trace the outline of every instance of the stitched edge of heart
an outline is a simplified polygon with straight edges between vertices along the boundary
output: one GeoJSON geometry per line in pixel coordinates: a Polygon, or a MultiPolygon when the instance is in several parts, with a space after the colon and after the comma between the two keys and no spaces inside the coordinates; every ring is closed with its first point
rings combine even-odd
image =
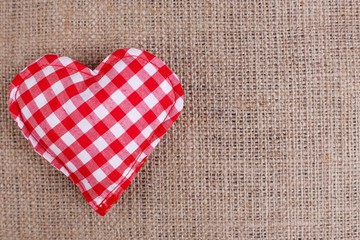
{"type": "Polygon", "coordinates": [[[183,107],[183,91],[179,80],[176,75],[163,61],[147,51],[139,50],[151,57],[151,60],[142,58],[136,55],[127,54],[128,49],[119,49],[106,58],[93,70],[74,60],[71,60],[85,68],[80,70],[76,69],[72,69],[83,73],[92,77],[101,73],[102,63],[106,62],[107,58],[112,55],[115,59],[107,64],[126,58],[126,54],[129,57],[139,58],[154,65],[158,69],[160,68],[156,62],[160,62],[165,67],[172,73],[169,77],[164,79],[171,83],[173,93],[175,97],[174,102],[169,108],[167,118],[174,109],[178,112],[168,120],[165,119],[152,134],[148,139],[149,144],[143,149],[145,150],[138,149],[140,152],[136,158],[129,167],[136,167],[133,172],[121,177],[116,182],[117,186],[105,196],[103,200],[98,205],[94,204],[91,198],[84,195],[85,189],[81,182],[76,183],[69,175],[70,171],[66,170],[66,166],[58,160],[58,157],[47,151],[31,133],[27,128],[22,120],[21,112],[20,108],[16,102],[17,96],[17,92],[21,84],[25,82],[34,72],[29,71],[29,67],[37,67],[36,72],[41,71],[45,66],[66,67],[62,65],[53,65],[44,59],[48,58],[53,58],[52,62],[61,56],[55,55],[45,55],[29,65],[18,74],[16,75],[9,88],[9,107],[11,115],[16,122],[22,133],[31,144],[36,152],[46,160],[53,166],[67,176],[80,190],[82,194],[92,208],[103,217],[113,204],[118,201],[121,194],[127,189],[153,149],[149,152],[145,152],[152,142],[159,137],[161,140],[163,136],[179,116],[183,107]],[[146,155],[141,162],[136,161],[143,152],[146,155]],[[178,109],[175,109],[175,104],[179,104],[178,109]],[[35,144],[31,140],[31,136],[36,142],[35,144]],[[161,128],[166,129],[161,132],[161,128]],[[98,73],[94,73],[97,69],[98,73]],[[173,85],[175,81],[177,85],[173,85]]]}

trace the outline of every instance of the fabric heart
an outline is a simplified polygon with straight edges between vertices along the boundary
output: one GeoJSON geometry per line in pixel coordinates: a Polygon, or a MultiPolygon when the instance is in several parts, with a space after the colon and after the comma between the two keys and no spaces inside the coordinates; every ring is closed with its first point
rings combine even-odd
{"type": "Polygon", "coordinates": [[[78,186],[85,198],[94,210],[101,215],[105,215],[107,211],[118,199],[122,192],[126,189],[149,155],[165,133],[178,117],[183,107],[183,90],[177,77],[160,59],[145,51],[132,48],[118,50],[111,54],[94,71],[67,57],[60,57],[56,55],[46,55],[27,67],[14,78],[9,89],[9,108],[12,116],[24,134],[36,151],[55,167],[65,174],[78,186]]]}

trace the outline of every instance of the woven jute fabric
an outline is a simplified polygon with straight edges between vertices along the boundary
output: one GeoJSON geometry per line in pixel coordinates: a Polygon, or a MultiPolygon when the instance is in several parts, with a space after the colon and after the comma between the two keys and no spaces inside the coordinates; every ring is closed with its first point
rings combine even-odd
{"type": "Polygon", "coordinates": [[[0,186],[0,239],[360,239],[360,2],[356,0],[249,0],[245,1],[229,0],[185,1],[169,0],[114,1],[56,0],[3,0],[0,4],[0,186]],[[11,118],[7,108],[7,92],[11,79],[28,64],[47,53],[68,56],[94,69],[108,55],[117,49],[128,47],[144,49],[164,60],[179,76],[185,92],[185,108],[180,117],[154,151],[132,184],[104,218],[91,210],[77,188],[63,175],[34,152],[11,118]]]}

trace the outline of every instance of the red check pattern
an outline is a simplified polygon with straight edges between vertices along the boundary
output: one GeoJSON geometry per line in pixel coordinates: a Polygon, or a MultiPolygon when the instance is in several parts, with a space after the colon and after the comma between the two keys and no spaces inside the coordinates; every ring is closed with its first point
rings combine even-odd
{"type": "Polygon", "coordinates": [[[46,55],[27,67],[14,78],[9,89],[9,107],[11,114],[27,139],[41,156],[71,179],[79,188],[87,201],[96,212],[102,215],[117,201],[122,192],[126,189],[149,155],[169,128],[178,117],[183,107],[183,90],[177,77],[160,59],[145,51],[132,48],[118,50],[109,56],[93,71],[78,62],[66,57],[60,57],[56,55],[46,55]]]}

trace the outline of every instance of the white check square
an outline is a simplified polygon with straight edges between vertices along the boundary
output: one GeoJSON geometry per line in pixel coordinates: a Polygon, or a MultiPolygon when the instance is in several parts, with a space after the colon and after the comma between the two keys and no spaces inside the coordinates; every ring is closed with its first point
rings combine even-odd
{"type": "Polygon", "coordinates": [[[96,115],[100,120],[106,117],[109,113],[109,112],[103,105],[99,105],[94,111],[94,112],[96,115]]]}
{"type": "Polygon", "coordinates": [[[84,149],[84,150],[80,152],[77,156],[78,159],[84,164],[85,164],[91,160],[92,158],[90,154],[84,149]]]}
{"type": "Polygon", "coordinates": [[[82,119],[79,123],[78,122],[76,126],[84,133],[85,133],[93,127],[85,117],[83,120],[82,119]]]}
{"type": "Polygon", "coordinates": [[[38,83],[37,82],[37,81],[35,77],[33,76],[30,77],[24,81],[25,84],[28,89],[29,89],[38,83]]]}
{"type": "Polygon", "coordinates": [[[110,129],[111,133],[117,138],[119,138],[125,131],[123,127],[118,123],[115,123],[110,129]]]}
{"type": "Polygon", "coordinates": [[[85,190],[88,190],[92,188],[92,187],[87,180],[88,179],[85,179],[81,180],[82,185],[84,186],[85,190]]]}
{"type": "Polygon", "coordinates": [[[84,79],[82,75],[78,72],[77,73],[70,75],[71,80],[72,78],[73,83],[75,83],[82,82],[84,79]]]}
{"type": "Polygon", "coordinates": [[[125,148],[129,153],[133,153],[139,146],[137,144],[133,139],[129,144],[125,146],[125,148]]]}
{"type": "Polygon", "coordinates": [[[175,108],[179,111],[181,111],[183,107],[184,103],[184,100],[182,98],[178,98],[175,103],[175,108]]]}
{"type": "Polygon", "coordinates": [[[38,124],[34,130],[34,132],[35,132],[40,136],[38,137],[42,138],[46,135],[41,126],[39,125],[38,124]]]}
{"type": "Polygon", "coordinates": [[[159,122],[164,122],[165,119],[168,113],[165,111],[164,111],[160,114],[159,115],[157,118],[159,122]]]}
{"type": "Polygon", "coordinates": [[[131,121],[133,123],[137,122],[142,116],[138,111],[138,110],[135,109],[137,108],[133,108],[132,110],[128,112],[127,116],[131,121]]]}
{"type": "Polygon", "coordinates": [[[36,104],[38,108],[42,108],[43,106],[47,104],[47,101],[43,93],[39,94],[34,100],[34,101],[36,104]]]}
{"type": "Polygon", "coordinates": [[[128,50],[128,54],[135,56],[139,56],[143,51],[140,50],[135,48],[131,48],[128,50]]]}
{"type": "Polygon", "coordinates": [[[158,71],[154,66],[152,63],[148,63],[144,66],[144,70],[151,76],[152,76],[158,71]]]}
{"type": "Polygon", "coordinates": [[[64,90],[64,86],[62,85],[61,81],[58,81],[52,85],[51,88],[56,95],[60,93],[64,90]]]}
{"type": "Polygon", "coordinates": [[[59,155],[61,152],[61,150],[54,144],[53,144],[49,147],[50,149],[51,150],[52,150],[55,155],[59,155]]]}
{"type": "Polygon", "coordinates": [[[160,141],[160,139],[158,138],[154,140],[151,144],[151,145],[154,149],[160,141]]]}
{"type": "Polygon", "coordinates": [[[96,139],[93,143],[95,146],[100,152],[104,150],[108,145],[108,143],[101,137],[100,137],[96,139]]]}
{"type": "Polygon", "coordinates": [[[169,84],[167,80],[164,80],[160,85],[160,87],[166,95],[167,94],[172,90],[172,88],[170,84],[169,84]]]}
{"type": "Polygon", "coordinates": [[[123,71],[127,66],[127,64],[125,62],[121,61],[120,61],[116,63],[113,67],[116,71],[117,72],[119,73],[123,71]]]}
{"type": "Polygon", "coordinates": [[[47,76],[55,72],[55,68],[51,66],[46,66],[46,67],[42,69],[43,74],[46,76],[47,76]]]}
{"type": "Polygon", "coordinates": [[[106,178],[106,174],[100,169],[102,168],[97,169],[94,173],[93,171],[93,175],[98,182],[99,182],[106,178]]]}
{"type": "Polygon", "coordinates": [[[65,164],[70,171],[73,172],[77,171],[77,169],[75,165],[70,161],[65,164]]]}
{"type": "Polygon", "coordinates": [[[109,97],[118,105],[120,105],[126,98],[124,94],[118,89],[109,97]]]}
{"type": "Polygon", "coordinates": [[[123,161],[116,155],[115,155],[109,160],[109,164],[115,169],[119,167],[122,163],[123,161]]]}
{"type": "Polygon", "coordinates": [[[76,141],[76,140],[70,132],[66,132],[65,134],[61,136],[61,140],[67,145],[69,146],[70,145],[76,141]]]}
{"type": "Polygon", "coordinates": [[[86,101],[92,97],[94,96],[92,92],[88,89],[87,89],[81,93],[80,94],[81,98],[85,101],[86,101]]]}
{"type": "Polygon", "coordinates": [[[101,87],[103,88],[111,82],[111,81],[105,74],[98,82],[101,87]]]}
{"type": "Polygon", "coordinates": [[[95,200],[93,200],[98,206],[104,199],[104,198],[100,196],[99,196],[93,199],[95,200]]]}
{"type": "Polygon", "coordinates": [[[72,63],[74,61],[72,60],[68,57],[60,57],[59,60],[63,66],[66,66],[72,63]]]}
{"type": "Polygon", "coordinates": [[[152,127],[149,125],[141,131],[141,134],[146,138],[148,138],[153,131],[152,127]]]}
{"type": "Polygon", "coordinates": [[[127,83],[131,86],[133,90],[137,90],[143,83],[137,75],[135,75],[129,79],[127,83]]]}
{"type": "Polygon", "coordinates": [[[25,118],[27,121],[32,115],[32,114],[26,105],[21,109],[22,114],[25,118]]]}
{"type": "Polygon", "coordinates": [[[53,128],[60,123],[60,121],[56,115],[54,114],[56,113],[52,113],[46,118],[46,122],[51,126],[49,127],[53,128]]]}
{"type": "Polygon", "coordinates": [[[155,96],[151,93],[144,99],[144,101],[146,104],[150,109],[152,108],[159,102],[155,96]]]}
{"type": "Polygon", "coordinates": [[[62,106],[65,111],[67,114],[71,114],[72,112],[76,110],[76,107],[71,100],[69,100],[64,104],[62,105],[64,106],[62,106]]]}
{"type": "Polygon", "coordinates": [[[66,175],[67,176],[71,175],[70,174],[64,166],[60,168],[60,171],[66,175]]]}

